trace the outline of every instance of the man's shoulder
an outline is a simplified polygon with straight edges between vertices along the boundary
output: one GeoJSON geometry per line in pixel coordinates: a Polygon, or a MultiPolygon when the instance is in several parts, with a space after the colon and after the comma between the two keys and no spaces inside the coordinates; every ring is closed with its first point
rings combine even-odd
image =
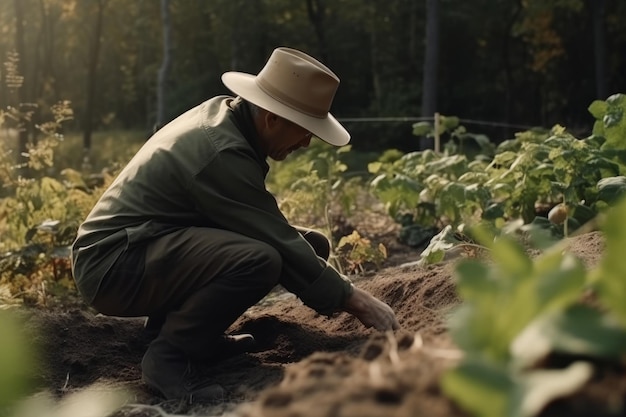
{"type": "Polygon", "coordinates": [[[200,111],[201,123],[201,128],[203,132],[208,138],[217,152],[235,148],[247,150],[252,150],[250,145],[237,126],[234,112],[230,106],[234,98],[229,96],[218,96],[204,102],[200,111]]]}
{"type": "Polygon", "coordinates": [[[235,125],[232,109],[228,106],[233,99],[229,96],[216,96],[190,109],[168,124],[150,139],[156,148],[167,148],[172,149],[191,146],[198,151],[198,147],[203,148],[212,148],[217,151],[235,147],[247,146],[247,142],[235,125]]]}

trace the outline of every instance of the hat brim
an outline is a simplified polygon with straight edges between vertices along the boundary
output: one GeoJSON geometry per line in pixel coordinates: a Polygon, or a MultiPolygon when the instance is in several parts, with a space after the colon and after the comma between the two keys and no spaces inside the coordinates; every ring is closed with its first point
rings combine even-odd
{"type": "Polygon", "coordinates": [[[297,110],[278,101],[259,88],[255,81],[256,76],[245,73],[231,71],[223,74],[221,78],[225,86],[234,93],[246,100],[266,110],[284,118],[306,129],[315,136],[328,143],[335,146],[343,146],[349,143],[350,139],[350,135],[347,131],[329,112],[326,118],[318,118],[302,113],[297,110]]]}

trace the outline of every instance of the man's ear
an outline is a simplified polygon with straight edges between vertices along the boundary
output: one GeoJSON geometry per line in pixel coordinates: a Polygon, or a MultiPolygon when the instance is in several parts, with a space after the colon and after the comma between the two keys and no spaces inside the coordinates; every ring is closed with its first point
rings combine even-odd
{"type": "Polygon", "coordinates": [[[275,128],[278,123],[279,123],[281,118],[277,115],[271,112],[267,111],[264,118],[265,126],[270,129],[271,129],[275,128]]]}

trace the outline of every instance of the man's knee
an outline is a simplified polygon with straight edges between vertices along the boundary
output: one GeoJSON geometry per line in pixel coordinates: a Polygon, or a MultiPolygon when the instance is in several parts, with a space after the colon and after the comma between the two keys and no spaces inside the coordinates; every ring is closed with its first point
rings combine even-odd
{"type": "Polygon", "coordinates": [[[318,257],[328,260],[330,256],[330,252],[331,246],[330,242],[326,236],[322,233],[316,230],[300,227],[295,227],[298,231],[311,246],[316,253],[318,257]]]}
{"type": "Polygon", "coordinates": [[[263,282],[268,291],[278,284],[282,269],[283,264],[281,255],[274,247],[262,242],[255,242],[251,248],[254,254],[252,257],[251,264],[249,264],[251,274],[253,275],[253,279],[258,282],[263,282]]]}

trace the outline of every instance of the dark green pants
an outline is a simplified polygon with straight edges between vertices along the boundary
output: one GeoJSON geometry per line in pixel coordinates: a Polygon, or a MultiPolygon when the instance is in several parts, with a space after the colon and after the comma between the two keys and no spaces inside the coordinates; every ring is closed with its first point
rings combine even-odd
{"type": "MultiPolygon", "coordinates": [[[[228,231],[210,228],[192,227],[174,232],[127,251],[120,257],[105,279],[94,302],[94,307],[104,314],[129,317],[136,316],[164,317],[164,322],[159,337],[182,350],[192,357],[200,359],[211,354],[212,345],[243,312],[263,298],[278,282],[281,275],[282,261],[280,254],[268,244],[228,231]]],[[[331,244],[323,234],[309,229],[298,229],[319,256],[328,259],[331,244]]]]}

